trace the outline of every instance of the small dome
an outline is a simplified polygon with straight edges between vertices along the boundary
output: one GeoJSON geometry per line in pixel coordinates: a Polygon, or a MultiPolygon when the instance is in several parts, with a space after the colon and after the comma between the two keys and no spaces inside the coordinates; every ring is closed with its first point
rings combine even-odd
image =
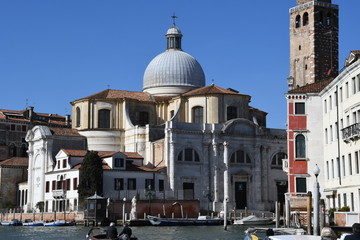
{"type": "Polygon", "coordinates": [[[169,28],[166,34],[167,35],[173,34],[180,35],[181,35],[181,30],[177,27],[174,25],[170,28],[169,28]]]}
{"type": "Polygon", "coordinates": [[[195,58],[181,50],[181,41],[182,35],[180,29],[174,25],[170,28],[169,28],[166,35],[167,39],[167,50],[157,56],[150,62],[145,71],[143,81],[143,91],[155,95],[176,95],[181,94],[192,89],[205,86],[205,76],[202,68],[195,58]]]}

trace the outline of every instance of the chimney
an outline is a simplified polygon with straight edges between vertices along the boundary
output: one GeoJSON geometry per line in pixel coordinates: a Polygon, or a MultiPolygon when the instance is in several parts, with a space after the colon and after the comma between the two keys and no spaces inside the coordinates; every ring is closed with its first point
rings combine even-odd
{"type": "Polygon", "coordinates": [[[68,114],[66,114],[65,119],[65,123],[68,127],[70,124],[70,115],[68,114]]]}
{"type": "Polygon", "coordinates": [[[28,108],[28,117],[30,122],[32,122],[34,117],[34,107],[30,106],[28,108]]]}

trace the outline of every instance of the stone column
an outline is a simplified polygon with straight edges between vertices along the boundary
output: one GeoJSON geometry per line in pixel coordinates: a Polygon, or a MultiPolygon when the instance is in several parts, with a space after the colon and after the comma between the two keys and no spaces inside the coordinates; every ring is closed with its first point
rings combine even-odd
{"type": "Polygon", "coordinates": [[[170,140],[169,145],[170,143],[169,158],[169,175],[170,187],[173,192],[175,191],[175,155],[175,144],[176,142],[172,140],[170,140]]]}
{"type": "Polygon", "coordinates": [[[226,142],[224,142],[224,181],[224,198],[223,202],[224,210],[224,228],[226,231],[227,227],[227,213],[228,209],[227,205],[229,200],[229,181],[228,162],[228,143],[226,142]]]}
{"type": "MultiPolygon", "coordinates": [[[[218,190],[218,169],[218,164],[217,160],[218,154],[218,148],[217,144],[213,138],[213,140],[212,144],[214,155],[213,153],[212,160],[213,160],[212,163],[213,163],[211,167],[211,168],[213,172],[213,192],[214,196],[213,200],[213,204],[216,204],[214,203],[219,201],[218,190]]],[[[213,209],[215,209],[215,205],[213,207],[213,209]]]]}

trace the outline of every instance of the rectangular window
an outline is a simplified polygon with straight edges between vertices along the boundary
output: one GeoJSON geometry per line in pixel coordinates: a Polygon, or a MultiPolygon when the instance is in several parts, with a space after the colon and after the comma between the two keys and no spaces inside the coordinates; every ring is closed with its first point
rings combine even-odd
{"type": "Polygon", "coordinates": [[[344,206],[348,206],[347,203],[347,197],[346,193],[343,193],[344,205],[344,206]]]}
{"type": "Polygon", "coordinates": [[[324,113],[327,113],[327,100],[324,100],[324,113]]]}
{"type": "Polygon", "coordinates": [[[295,114],[305,114],[305,103],[295,103],[295,114]]]}
{"type": "Polygon", "coordinates": [[[341,208],[341,196],[342,195],[338,194],[338,208],[341,208]]]}
{"type": "Polygon", "coordinates": [[[48,181],[46,181],[46,192],[47,194],[50,190],[50,182],[48,181]]]}
{"type": "Polygon", "coordinates": [[[159,191],[164,191],[164,180],[163,179],[159,179],[159,191]]]}
{"type": "Polygon", "coordinates": [[[22,131],[25,132],[27,131],[27,126],[26,125],[22,125],[22,131]]]}
{"type": "Polygon", "coordinates": [[[351,195],[351,209],[349,210],[354,211],[354,194],[353,193],[349,194],[351,195]]]}
{"type": "Polygon", "coordinates": [[[78,188],[78,180],[79,179],[75,178],[73,180],[73,190],[77,190],[78,188]]]}
{"type": "Polygon", "coordinates": [[[328,144],[328,131],[326,127],[325,130],[325,143],[328,144]]]}
{"type": "Polygon", "coordinates": [[[359,160],[358,151],[356,151],[355,154],[355,166],[356,174],[359,174],[359,160]]]}
{"type": "Polygon", "coordinates": [[[150,190],[155,190],[155,188],[154,179],[145,179],[145,188],[148,189],[149,189],[150,186],[150,190]]]}
{"type": "Polygon", "coordinates": [[[52,182],[52,190],[56,190],[56,181],[54,179],[52,182]]]}
{"type": "Polygon", "coordinates": [[[348,154],[348,158],[349,170],[349,175],[352,175],[352,159],[351,154],[348,154]]]}
{"type": "Polygon", "coordinates": [[[346,98],[349,98],[349,86],[348,82],[346,82],[345,87],[345,94],[346,98]]]}
{"type": "Polygon", "coordinates": [[[357,91],[360,91],[360,75],[357,75],[357,91]]]}
{"type": "Polygon", "coordinates": [[[326,165],[327,179],[331,178],[330,177],[329,172],[329,163],[330,162],[326,161],[326,165]]]}
{"type": "Polygon", "coordinates": [[[329,96],[329,109],[332,110],[332,96],[329,96]]]}
{"type": "Polygon", "coordinates": [[[133,178],[129,178],[128,181],[128,190],[136,190],[136,179],[133,178]]]}
{"type": "Polygon", "coordinates": [[[345,157],[343,154],[342,159],[342,171],[343,169],[342,174],[344,177],[345,175],[345,157]]]}
{"type": "Polygon", "coordinates": [[[16,129],[16,125],[15,124],[11,124],[10,129],[11,131],[15,131],[16,129]]]}
{"type": "Polygon", "coordinates": [[[339,137],[339,129],[338,122],[335,122],[335,139],[338,139],[339,137]]]}
{"type": "Polygon", "coordinates": [[[307,192],[306,183],[306,178],[296,178],[296,192],[301,193],[305,193],[307,192]]]}
{"type": "Polygon", "coordinates": [[[70,190],[70,179],[66,179],[66,183],[64,184],[66,184],[66,188],[64,189],[69,190],[70,190]]]}
{"type": "Polygon", "coordinates": [[[114,190],[121,191],[119,190],[124,190],[124,179],[120,178],[115,178],[114,181],[114,190]]]}
{"type": "Polygon", "coordinates": [[[353,94],[357,93],[356,92],[356,86],[355,77],[352,78],[352,83],[353,87],[352,85],[353,89],[353,94]]]}
{"type": "Polygon", "coordinates": [[[352,116],[353,114],[353,124],[355,124],[357,122],[356,113],[357,112],[353,112],[352,116]]]}
{"type": "Polygon", "coordinates": [[[66,168],[67,166],[67,160],[65,159],[63,159],[63,166],[61,167],[66,168]]]}
{"type": "Polygon", "coordinates": [[[335,91],[334,96],[335,102],[335,106],[338,106],[338,98],[337,91],[335,91]]]}
{"type": "Polygon", "coordinates": [[[330,126],[330,142],[334,141],[333,140],[333,129],[331,124],[330,126]]]}
{"type": "Polygon", "coordinates": [[[340,97],[340,102],[344,101],[343,100],[343,91],[341,86],[340,89],[340,94],[339,99],[340,97]]]}
{"type": "Polygon", "coordinates": [[[334,169],[334,161],[335,160],[331,159],[331,168],[332,174],[332,178],[335,178],[334,169]]]}
{"type": "Polygon", "coordinates": [[[338,174],[337,177],[340,177],[340,159],[339,158],[335,159],[337,160],[337,171],[338,169],[337,174],[338,174]]]}
{"type": "Polygon", "coordinates": [[[122,158],[115,158],[115,165],[114,163],[115,167],[121,168],[124,168],[124,159],[122,158]]]}
{"type": "Polygon", "coordinates": [[[60,169],[60,162],[61,164],[60,159],[57,163],[57,169],[60,169]]]}

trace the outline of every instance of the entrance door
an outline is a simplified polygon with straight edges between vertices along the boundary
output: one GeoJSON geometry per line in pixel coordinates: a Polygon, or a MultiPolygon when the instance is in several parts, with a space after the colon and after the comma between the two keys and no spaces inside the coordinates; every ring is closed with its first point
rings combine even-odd
{"type": "Polygon", "coordinates": [[[185,200],[190,200],[194,199],[194,183],[185,183],[187,182],[183,183],[183,190],[184,194],[183,195],[185,200]]]}
{"type": "Polygon", "coordinates": [[[235,197],[236,209],[245,209],[245,208],[247,205],[247,186],[246,182],[235,182],[235,197]]]}

